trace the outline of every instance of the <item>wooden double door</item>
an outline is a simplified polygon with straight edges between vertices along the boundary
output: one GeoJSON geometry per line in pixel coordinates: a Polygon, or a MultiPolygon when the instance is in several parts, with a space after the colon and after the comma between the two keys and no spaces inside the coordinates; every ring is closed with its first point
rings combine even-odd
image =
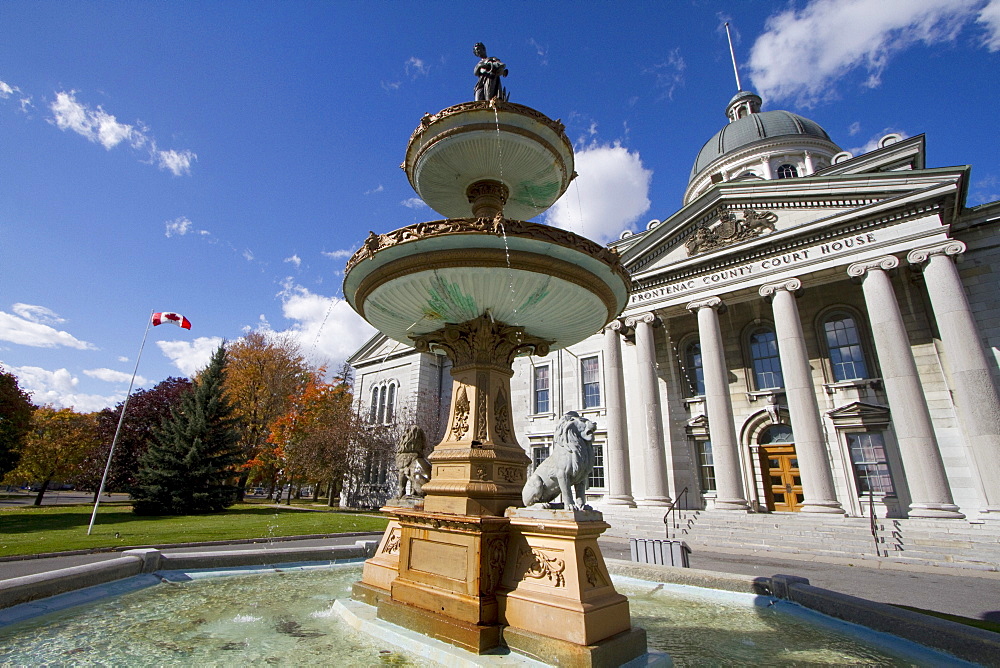
{"type": "Polygon", "coordinates": [[[804,499],[798,461],[793,443],[762,445],[759,450],[768,510],[777,511],[796,512],[800,510],[804,499]]]}

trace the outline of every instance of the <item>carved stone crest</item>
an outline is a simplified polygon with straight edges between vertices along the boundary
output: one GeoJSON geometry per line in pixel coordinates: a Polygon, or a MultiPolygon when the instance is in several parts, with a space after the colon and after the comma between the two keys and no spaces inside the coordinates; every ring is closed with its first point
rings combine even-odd
{"type": "Polygon", "coordinates": [[[749,208],[743,210],[743,218],[739,220],[733,212],[724,210],[720,213],[718,222],[712,225],[700,224],[685,243],[689,256],[691,256],[758,237],[776,230],[777,215],[772,212],[759,212],[749,208]]]}
{"type": "Polygon", "coordinates": [[[595,552],[590,546],[584,549],[583,559],[587,582],[592,587],[600,587],[607,586],[608,583],[600,568],[599,560],[595,552]]]}
{"type": "Polygon", "coordinates": [[[456,400],[454,412],[454,419],[452,427],[452,435],[455,440],[462,440],[469,429],[469,416],[471,405],[464,385],[460,387],[456,400]]]}

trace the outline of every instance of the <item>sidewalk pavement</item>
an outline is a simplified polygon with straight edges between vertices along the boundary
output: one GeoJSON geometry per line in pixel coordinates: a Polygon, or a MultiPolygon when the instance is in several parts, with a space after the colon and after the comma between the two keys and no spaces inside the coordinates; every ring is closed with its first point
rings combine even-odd
{"type": "MultiPolygon", "coordinates": [[[[812,585],[882,603],[903,605],[1000,623],[1000,573],[935,567],[914,567],[910,570],[882,569],[859,564],[833,563],[756,554],[751,555],[699,549],[690,555],[690,567],[698,569],[746,575],[769,576],[780,574],[806,577],[812,585]]],[[[180,546],[162,549],[164,553],[257,549],[264,550],[290,546],[304,547],[332,545],[349,545],[366,538],[377,539],[380,533],[368,534],[343,534],[335,536],[249,543],[228,541],[220,545],[180,546]]],[[[0,561],[0,580],[92,563],[121,556],[119,551],[0,561]]],[[[600,543],[604,557],[629,560],[630,556],[627,539],[605,538],[600,543]]]]}

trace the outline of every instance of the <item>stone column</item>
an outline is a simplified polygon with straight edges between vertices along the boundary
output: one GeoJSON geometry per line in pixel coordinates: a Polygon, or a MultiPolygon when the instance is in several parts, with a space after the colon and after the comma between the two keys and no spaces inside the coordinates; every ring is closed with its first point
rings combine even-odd
{"type": "Polygon", "coordinates": [[[955,394],[954,398],[962,430],[979,472],[986,503],[984,512],[1000,518],[1000,394],[991,373],[992,366],[986,354],[958,272],[952,257],[965,251],[966,245],[960,241],[952,241],[932,247],[914,250],[907,255],[908,262],[915,264],[926,263],[923,270],[933,311],[947,356],[955,394]]]}
{"type": "Polygon", "coordinates": [[[704,378],[706,411],[713,454],[717,490],[716,509],[746,511],[748,507],[744,494],[740,467],[739,446],[733,418],[732,404],[729,389],[728,374],[718,313],[725,306],[717,296],[689,303],[686,308],[696,313],[698,321],[703,374],[704,378]]]}
{"type": "Polygon", "coordinates": [[[786,281],[762,286],[759,290],[760,296],[772,298],[778,348],[787,402],[804,495],[802,512],[844,514],[836,496],[830,462],[828,456],[812,374],[799,314],[794,293],[802,288],[800,279],[791,279],[786,281]]]}
{"type": "Polygon", "coordinates": [[[912,500],[909,512],[909,517],[948,518],[964,518],[953,501],[908,337],[888,272],[898,266],[898,259],[893,255],[851,265],[848,269],[849,276],[862,277],[862,285],[871,328],[892,415],[892,420],[912,500]]]}
{"type": "Polygon", "coordinates": [[[645,429],[645,441],[643,447],[643,465],[645,485],[645,495],[638,505],[649,506],[665,506],[671,503],[667,483],[665,453],[661,411],[657,381],[656,356],[652,327],[655,317],[652,312],[626,318],[625,325],[635,328],[635,338],[640,396],[639,400],[643,410],[645,429]]]}
{"type": "Polygon", "coordinates": [[[608,493],[604,500],[606,505],[620,505],[634,507],[635,503],[631,491],[631,480],[624,380],[621,353],[621,343],[620,334],[624,324],[616,318],[604,328],[604,364],[606,385],[605,389],[606,395],[607,438],[605,452],[606,464],[605,471],[608,493]]]}

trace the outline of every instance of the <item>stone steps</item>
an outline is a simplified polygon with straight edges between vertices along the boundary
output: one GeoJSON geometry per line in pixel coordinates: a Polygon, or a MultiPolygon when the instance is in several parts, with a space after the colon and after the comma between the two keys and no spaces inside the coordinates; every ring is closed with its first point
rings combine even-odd
{"type": "MultiPolygon", "coordinates": [[[[672,537],[687,542],[691,547],[745,553],[766,553],[774,555],[807,555],[814,559],[882,560],[900,564],[938,565],[983,570],[1000,570],[1000,522],[973,523],[959,520],[895,519],[877,518],[879,554],[876,550],[869,519],[797,513],[743,514],[721,511],[690,511],[683,511],[678,519],[681,528],[671,530],[672,537]]],[[[662,507],[628,509],[613,507],[601,509],[611,527],[605,535],[622,538],[666,538],[662,507]]]]}

